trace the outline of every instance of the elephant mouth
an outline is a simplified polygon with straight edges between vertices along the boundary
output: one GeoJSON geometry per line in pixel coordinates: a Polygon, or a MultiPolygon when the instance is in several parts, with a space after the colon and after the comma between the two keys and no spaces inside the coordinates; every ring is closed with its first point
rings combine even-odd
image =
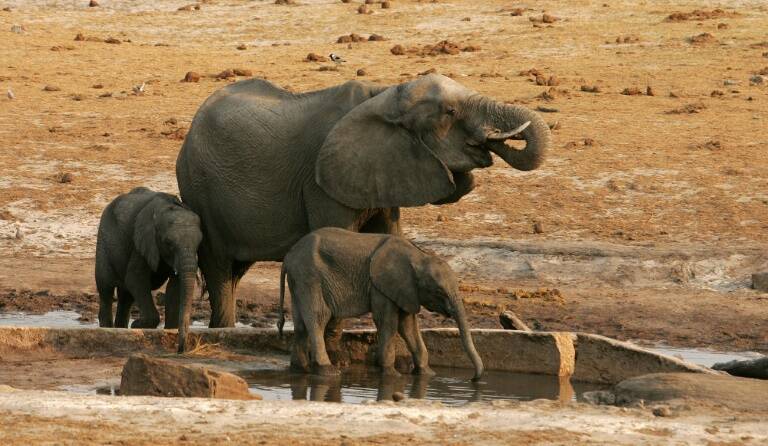
{"type": "Polygon", "coordinates": [[[492,129],[488,128],[483,130],[483,141],[478,141],[471,138],[465,141],[466,145],[470,148],[471,155],[479,167],[486,167],[492,165],[492,161],[491,152],[501,156],[500,151],[503,150],[518,150],[514,147],[504,144],[505,141],[512,139],[523,139],[522,133],[532,122],[527,121],[511,131],[502,132],[497,129],[492,129]],[[499,146],[505,147],[503,149],[499,146]]]}

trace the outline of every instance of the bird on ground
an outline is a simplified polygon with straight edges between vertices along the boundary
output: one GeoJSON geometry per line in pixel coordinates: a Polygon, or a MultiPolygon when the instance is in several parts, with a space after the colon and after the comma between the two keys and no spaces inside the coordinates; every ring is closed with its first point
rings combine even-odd
{"type": "Polygon", "coordinates": [[[347,61],[341,57],[341,56],[334,53],[331,53],[329,56],[330,60],[336,63],[337,64],[341,64],[347,61]]]}
{"type": "Polygon", "coordinates": [[[141,85],[137,85],[132,88],[135,95],[138,95],[144,92],[145,90],[145,81],[144,83],[143,81],[141,85]]]}

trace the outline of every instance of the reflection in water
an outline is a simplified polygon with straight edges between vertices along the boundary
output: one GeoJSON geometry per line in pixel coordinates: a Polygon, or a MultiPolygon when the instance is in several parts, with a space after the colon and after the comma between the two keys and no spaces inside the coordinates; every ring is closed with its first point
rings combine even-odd
{"type": "Polygon", "coordinates": [[[337,376],[323,376],[294,373],[284,370],[262,370],[249,372],[243,375],[255,393],[262,395],[265,400],[304,400],[334,402],[360,403],[366,400],[391,400],[394,392],[400,392],[411,398],[440,401],[448,405],[462,405],[469,402],[497,400],[531,400],[535,399],[572,400],[581,396],[584,392],[603,389],[604,386],[581,383],[570,384],[569,379],[543,375],[521,374],[487,371],[480,382],[471,382],[472,370],[443,368],[435,368],[437,376],[405,375],[398,377],[381,376],[377,368],[362,366],[352,366],[337,376]]]}

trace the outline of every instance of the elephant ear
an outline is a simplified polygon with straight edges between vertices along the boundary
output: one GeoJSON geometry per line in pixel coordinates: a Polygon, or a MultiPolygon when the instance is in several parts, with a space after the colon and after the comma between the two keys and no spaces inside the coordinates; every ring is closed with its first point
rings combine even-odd
{"type": "Polygon", "coordinates": [[[158,267],[160,257],[156,239],[155,220],[155,211],[154,200],[150,200],[137,215],[134,225],[134,231],[133,238],[134,246],[147,262],[152,271],[156,271],[158,267]]]}
{"type": "Polygon", "coordinates": [[[405,127],[407,111],[406,101],[402,99],[405,89],[399,86],[390,88],[355,107],[336,123],[327,136],[319,152],[316,164],[316,182],[328,195],[345,205],[354,209],[418,206],[433,202],[450,195],[455,188],[451,172],[422,141],[405,127]]]}
{"type": "Polygon", "coordinates": [[[420,306],[418,295],[418,283],[413,262],[414,248],[408,241],[395,237],[391,237],[379,246],[374,253],[370,262],[369,271],[373,287],[395,303],[399,308],[408,313],[415,314],[419,312],[420,306]]]}

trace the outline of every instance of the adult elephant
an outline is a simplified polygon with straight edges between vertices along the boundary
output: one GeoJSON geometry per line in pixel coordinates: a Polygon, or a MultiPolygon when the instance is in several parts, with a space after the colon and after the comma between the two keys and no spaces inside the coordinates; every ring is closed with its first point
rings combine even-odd
{"type": "Polygon", "coordinates": [[[542,162],[551,137],[547,124],[535,113],[523,107],[497,102],[466,88],[447,77],[432,74],[403,84],[387,87],[353,81],[334,87],[296,95],[261,79],[241,81],[217,91],[198,109],[177,160],[176,171],[181,197],[201,218],[204,236],[198,259],[207,284],[212,308],[210,327],[233,327],[236,320],[234,291],[240,278],[255,261],[280,261],[298,239],[314,229],[330,226],[361,232],[399,233],[399,207],[455,202],[475,187],[471,170],[492,165],[492,151],[517,170],[535,170],[542,162]],[[520,126],[529,123],[521,134],[527,145],[520,151],[505,144],[520,126]]]}

